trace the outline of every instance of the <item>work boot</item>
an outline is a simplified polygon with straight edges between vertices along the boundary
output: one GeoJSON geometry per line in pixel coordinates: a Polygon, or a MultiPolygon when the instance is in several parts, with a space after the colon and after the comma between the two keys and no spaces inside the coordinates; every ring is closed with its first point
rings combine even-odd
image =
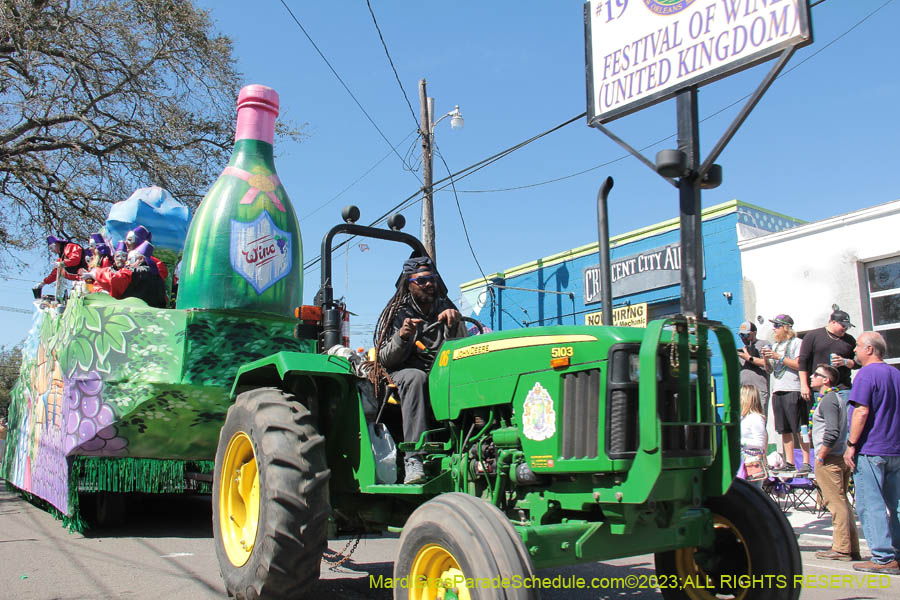
{"type": "Polygon", "coordinates": [[[896,575],[900,575],[900,566],[896,560],[894,560],[884,564],[875,563],[871,559],[868,561],[852,564],[854,570],[858,571],[883,574],[896,575]]]}
{"type": "Polygon", "coordinates": [[[848,562],[861,560],[861,557],[859,553],[845,553],[832,550],[820,551],[815,553],[815,557],[820,559],[845,561],[848,562]]]}
{"type": "Polygon", "coordinates": [[[410,456],[405,458],[404,463],[405,476],[404,480],[404,484],[413,484],[422,482],[426,479],[423,462],[419,456],[410,456]]]}

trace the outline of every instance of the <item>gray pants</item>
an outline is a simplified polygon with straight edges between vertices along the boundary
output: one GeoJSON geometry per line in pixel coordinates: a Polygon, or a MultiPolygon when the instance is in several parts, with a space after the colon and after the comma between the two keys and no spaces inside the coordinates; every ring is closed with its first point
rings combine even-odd
{"type": "Polygon", "coordinates": [[[430,414],[427,390],[428,375],[423,370],[412,368],[407,368],[390,373],[390,377],[398,387],[403,425],[403,432],[404,442],[418,442],[423,432],[427,431],[430,414]]]}

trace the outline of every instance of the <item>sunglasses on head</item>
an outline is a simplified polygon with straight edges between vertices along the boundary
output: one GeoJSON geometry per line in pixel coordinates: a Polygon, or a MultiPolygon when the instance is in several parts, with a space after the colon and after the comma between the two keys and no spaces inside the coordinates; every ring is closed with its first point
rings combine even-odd
{"type": "Polygon", "coordinates": [[[434,274],[430,275],[415,277],[411,277],[408,281],[417,285],[422,286],[429,282],[434,282],[435,275],[434,274]]]}

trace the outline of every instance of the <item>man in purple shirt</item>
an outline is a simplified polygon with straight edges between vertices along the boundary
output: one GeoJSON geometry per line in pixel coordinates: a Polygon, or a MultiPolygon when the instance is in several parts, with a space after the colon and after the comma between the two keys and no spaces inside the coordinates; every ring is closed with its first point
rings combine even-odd
{"type": "Polygon", "coordinates": [[[872,556],[869,561],[853,564],[854,569],[860,571],[900,575],[900,567],[897,560],[900,556],[900,371],[882,360],[888,349],[880,333],[868,331],[860,335],[856,344],[854,361],[863,366],[854,380],[850,395],[850,403],[854,406],[844,459],[853,471],[856,490],[856,507],[872,556]]]}

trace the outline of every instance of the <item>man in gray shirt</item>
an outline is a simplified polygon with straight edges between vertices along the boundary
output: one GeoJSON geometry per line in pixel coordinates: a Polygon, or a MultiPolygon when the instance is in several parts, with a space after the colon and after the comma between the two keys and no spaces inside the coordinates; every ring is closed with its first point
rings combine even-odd
{"type": "Polygon", "coordinates": [[[836,388],[840,380],[840,372],[830,365],[818,364],[811,378],[810,387],[815,392],[812,413],[812,436],[815,453],[815,475],[825,506],[833,517],[833,541],[831,550],[816,552],[816,558],[844,561],[860,560],[859,539],[854,516],[847,496],[848,486],[851,470],[843,459],[848,431],[847,404],[836,388]]]}

